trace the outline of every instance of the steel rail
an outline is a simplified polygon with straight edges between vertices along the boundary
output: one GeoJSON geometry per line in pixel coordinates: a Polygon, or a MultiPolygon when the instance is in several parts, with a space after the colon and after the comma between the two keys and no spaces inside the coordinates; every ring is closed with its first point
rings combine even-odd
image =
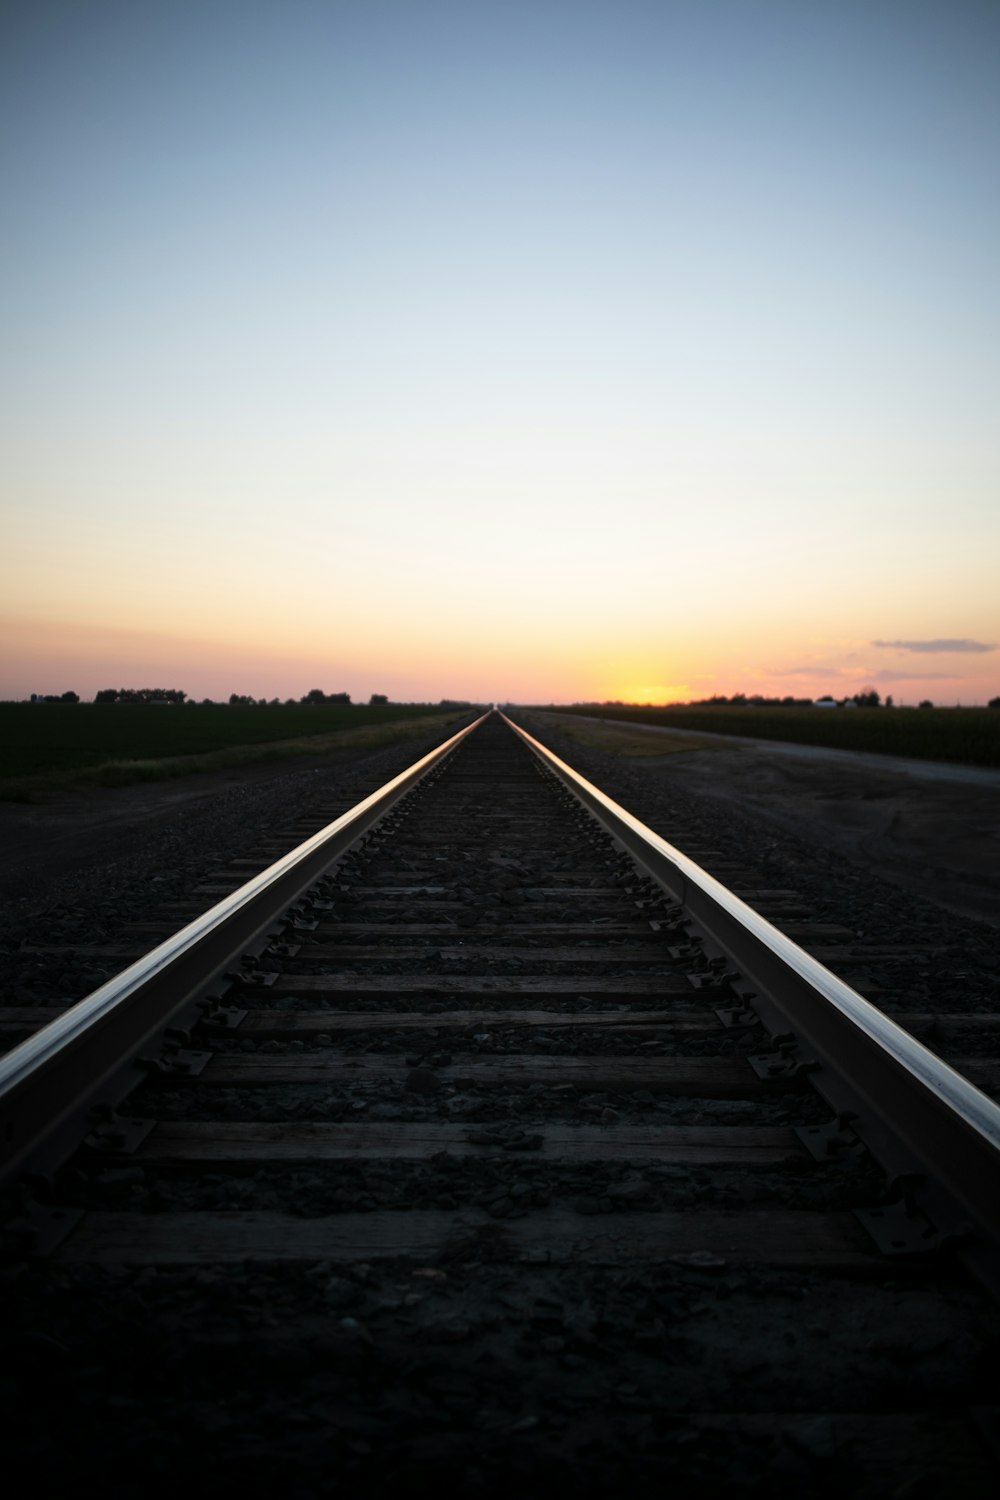
{"type": "Polygon", "coordinates": [[[197,1013],[197,1003],[224,972],[294,904],[322,873],[487,717],[485,713],[229,895],[0,1058],[0,1180],[19,1170],[48,1171],[68,1154],[80,1137],[80,1124],[94,1104],[117,1103],[143,1075],[137,1058],[155,1050],[169,1028],[197,1013]]]}
{"type": "MultiPolygon", "coordinates": [[[[728,956],[754,990],[753,1007],[773,1032],[792,1030],[799,1042],[798,1063],[808,1067],[817,1089],[840,1111],[858,1115],[850,1126],[892,1176],[917,1175],[916,1201],[928,1217],[926,1243],[960,1240],[963,1258],[996,1292],[1000,1292],[1000,1107],[683,853],[639,821],[505,715],[506,722],[668,894],[681,904],[699,931],[728,956]]],[[[911,1184],[906,1184],[901,1209],[922,1237],[911,1184]]]]}

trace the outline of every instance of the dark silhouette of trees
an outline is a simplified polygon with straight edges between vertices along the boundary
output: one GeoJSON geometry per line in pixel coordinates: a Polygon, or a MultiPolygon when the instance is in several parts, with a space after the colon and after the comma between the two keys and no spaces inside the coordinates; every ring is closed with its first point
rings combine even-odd
{"type": "Polygon", "coordinates": [[[810,706],[813,700],[809,698],[797,698],[792,695],[786,695],[782,697],[757,694],[749,696],[741,692],[729,696],[722,694],[715,694],[699,700],[692,700],[685,706],[698,707],[723,707],[727,706],[746,707],[797,707],[810,706]]]}
{"type": "Polygon", "coordinates": [[[304,704],[314,704],[345,705],[351,703],[350,693],[338,692],[326,694],[318,688],[311,690],[302,697],[300,701],[304,704]]]}
{"type": "Polygon", "coordinates": [[[188,697],[183,690],[157,688],[131,689],[123,688],[118,690],[110,689],[101,690],[95,694],[94,702],[162,702],[181,705],[188,697]]]}

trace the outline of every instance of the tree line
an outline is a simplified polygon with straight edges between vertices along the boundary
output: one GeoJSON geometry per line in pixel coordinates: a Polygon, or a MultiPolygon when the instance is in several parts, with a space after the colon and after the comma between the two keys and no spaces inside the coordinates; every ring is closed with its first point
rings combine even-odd
{"type": "MultiPolygon", "coordinates": [[[[350,705],[353,699],[347,691],[324,692],[321,688],[313,688],[299,698],[258,697],[248,694],[231,693],[227,701],[231,706],[291,706],[299,704],[310,705],[350,705]]],[[[94,702],[101,703],[134,702],[183,704],[196,702],[182,690],[155,688],[131,689],[124,688],[116,689],[109,688],[96,692],[94,702]]],[[[372,705],[387,704],[389,700],[386,694],[373,693],[368,701],[372,705]]],[[[206,705],[213,704],[218,700],[205,698],[200,701],[206,705]]],[[[63,700],[69,699],[70,695],[63,694],[63,700]]],[[[75,702],[80,700],[72,695],[75,702]]]]}
{"type": "MultiPolygon", "coordinates": [[[[718,707],[784,707],[797,708],[825,706],[892,709],[895,705],[891,693],[883,700],[877,690],[868,687],[840,699],[828,694],[816,698],[787,695],[781,697],[756,694],[737,693],[732,695],[716,694],[684,703],[629,705],[620,700],[605,700],[603,704],[577,704],[576,707],[718,707]]],[[[989,699],[986,707],[1000,710],[1000,696],[989,699]]],[[[918,704],[918,708],[927,709],[935,707],[931,699],[923,699],[918,704]]]]}
{"type": "MultiPolygon", "coordinates": [[[[248,694],[232,693],[226,701],[230,706],[352,706],[352,695],[345,691],[326,692],[315,687],[298,698],[258,697],[248,694]]],[[[198,702],[182,690],[157,688],[107,688],[98,691],[93,699],[94,703],[142,703],[151,704],[194,705],[198,702]]],[[[68,702],[78,704],[81,700],[77,693],[71,690],[58,694],[30,694],[30,701],[34,703],[68,702]]],[[[444,698],[439,701],[439,706],[445,710],[470,708],[474,706],[470,701],[444,698]]],[[[368,706],[389,706],[390,700],[387,694],[374,692],[368,698],[368,706]]],[[[206,697],[199,701],[204,706],[219,706],[219,701],[206,697]]]]}

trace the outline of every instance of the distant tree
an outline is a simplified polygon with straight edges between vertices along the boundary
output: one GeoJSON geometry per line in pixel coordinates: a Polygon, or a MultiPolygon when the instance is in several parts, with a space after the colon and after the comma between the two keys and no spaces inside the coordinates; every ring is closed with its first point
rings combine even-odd
{"type": "Polygon", "coordinates": [[[80,700],[79,695],[75,692],[70,690],[62,693],[60,701],[71,703],[78,703],[80,700]]]}
{"type": "Polygon", "coordinates": [[[919,702],[918,707],[921,709],[932,709],[934,706],[932,700],[926,699],[919,702]]]}
{"type": "Polygon", "coordinates": [[[97,692],[94,699],[95,703],[108,702],[113,702],[117,701],[119,695],[118,690],[110,689],[105,689],[97,692]]]}
{"type": "Polygon", "coordinates": [[[854,695],[854,700],[859,707],[868,707],[872,708],[880,706],[880,694],[872,687],[869,686],[864,688],[859,692],[854,695]]]}
{"type": "Polygon", "coordinates": [[[988,701],[987,706],[992,709],[1000,709],[1000,697],[994,697],[988,701]]]}
{"type": "Polygon", "coordinates": [[[322,704],[326,702],[326,694],[319,688],[308,691],[300,700],[304,704],[322,704]]]}
{"type": "Polygon", "coordinates": [[[328,695],[326,701],[332,705],[349,705],[351,702],[351,695],[346,692],[336,692],[328,695]]]}
{"type": "Polygon", "coordinates": [[[379,693],[372,693],[369,702],[370,706],[381,706],[389,704],[387,695],[379,693]]]}
{"type": "Polygon", "coordinates": [[[888,709],[894,708],[894,702],[893,697],[890,693],[886,697],[884,706],[888,709]]]}

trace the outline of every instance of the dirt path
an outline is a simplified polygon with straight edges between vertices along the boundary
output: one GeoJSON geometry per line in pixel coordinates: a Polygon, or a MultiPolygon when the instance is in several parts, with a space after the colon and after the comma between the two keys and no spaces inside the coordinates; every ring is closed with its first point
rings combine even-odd
{"type": "Polygon", "coordinates": [[[723,748],[737,746],[754,750],[769,757],[791,756],[811,761],[831,762],[858,771],[869,770],[879,773],[890,773],[923,781],[948,782],[981,787],[1000,792],[1000,770],[963,764],[893,756],[799,743],[720,734],[703,730],[691,731],[669,726],[641,724],[637,722],[595,719],[584,721],[600,723],[606,727],[622,722],[632,732],[665,736],[675,740],[708,740],[723,748]]]}

